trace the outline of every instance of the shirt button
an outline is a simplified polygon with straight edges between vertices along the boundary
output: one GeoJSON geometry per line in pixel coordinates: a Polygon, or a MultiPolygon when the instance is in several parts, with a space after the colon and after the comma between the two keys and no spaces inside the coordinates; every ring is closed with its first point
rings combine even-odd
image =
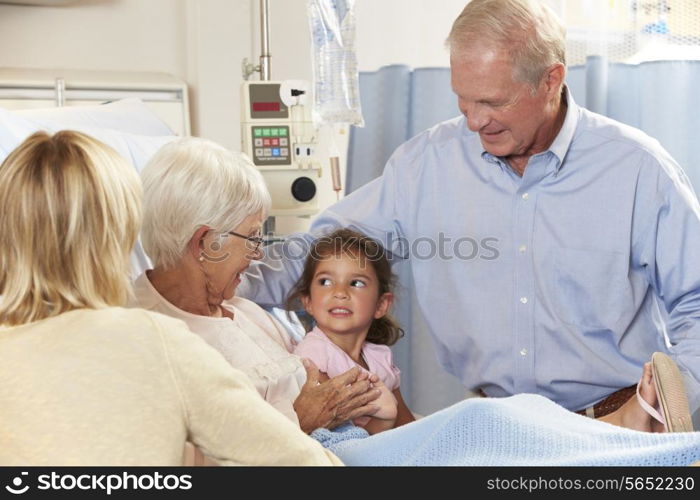
{"type": "Polygon", "coordinates": [[[528,193],[524,193],[522,196],[523,201],[524,200],[528,200],[529,199],[529,195],[528,193]]]}
{"type": "Polygon", "coordinates": [[[522,356],[526,356],[528,354],[528,350],[524,348],[520,350],[520,355],[522,356]]]}
{"type": "Polygon", "coordinates": [[[521,296],[520,301],[522,304],[526,304],[528,301],[527,297],[522,297],[521,296]]]}
{"type": "Polygon", "coordinates": [[[521,245],[518,249],[520,253],[525,253],[527,248],[525,245],[521,245]]]}

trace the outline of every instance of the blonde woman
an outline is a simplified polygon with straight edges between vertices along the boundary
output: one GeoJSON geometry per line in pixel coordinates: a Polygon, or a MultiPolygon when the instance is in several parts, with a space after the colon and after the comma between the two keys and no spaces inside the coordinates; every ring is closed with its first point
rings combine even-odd
{"type": "Polygon", "coordinates": [[[137,236],[141,219],[141,189],[138,175],[114,150],[81,133],[65,131],[52,135],[40,132],[29,137],[0,165],[0,295],[0,465],[180,465],[185,441],[189,438],[209,456],[223,464],[340,464],[338,460],[263,401],[245,376],[236,370],[180,321],[143,310],[121,308],[129,297],[128,254],[137,236]]]}

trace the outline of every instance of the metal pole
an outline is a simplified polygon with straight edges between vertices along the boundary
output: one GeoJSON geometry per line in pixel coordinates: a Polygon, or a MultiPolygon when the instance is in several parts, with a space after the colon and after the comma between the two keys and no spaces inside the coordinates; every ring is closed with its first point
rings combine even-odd
{"type": "Polygon", "coordinates": [[[261,47],[260,66],[261,80],[266,81],[270,80],[270,62],[271,56],[269,52],[269,0],[260,0],[261,18],[261,47]]]}
{"type": "Polygon", "coordinates": [[[55,80],[55,103],[57,107],[63,107],[65,104],[65,79],[61,77],[57,77],[55,80]]]}

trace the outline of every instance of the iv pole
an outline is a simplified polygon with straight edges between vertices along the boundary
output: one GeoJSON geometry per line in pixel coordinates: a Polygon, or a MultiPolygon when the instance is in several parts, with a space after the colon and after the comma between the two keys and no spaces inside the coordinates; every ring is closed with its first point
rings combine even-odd
{"type": "Polygon", "coordinates": [[[261,81],[270,81],[271,55],[269,52],[269,0],[260,0],[260,23],[261,45],[261,53],[258,65],[254,65],[245,57],[243,61],[242,70],[244,80],[248,80],[253,73],[259,73],[261,81]]]}
{"type": "MultiPolygon", "coordinates": [[[[253,73],[260,73],[260,81],[269,81],[271,70],[271,55],[269,51],[269,0],[260,0],[260,23],[261,53],[257,67],[249,62],[248,58],[244,58],[242,66],[242,71],[244,80],[248,80],[253,73]]],[[[275,217],[269,216],[264,223],[263,232],[265,236],[273,235],[275,231],[275,217]]],[[[274,241],[268,239],[268,243],[274,241]]]]}
{"type": "Polygon", "coordinates": [[[261,80],[266,81],[270,80],[270,62],[271,56],[269,52],[269,0],[260,0],[261,18],[261,45],[260,68],[261,80]]]}

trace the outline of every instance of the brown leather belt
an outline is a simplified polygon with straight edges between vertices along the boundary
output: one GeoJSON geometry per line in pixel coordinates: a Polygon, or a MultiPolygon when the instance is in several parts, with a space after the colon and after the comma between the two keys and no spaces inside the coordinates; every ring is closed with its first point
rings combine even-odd
{"type": "MultiPolygon", "coordinates": [[[[613,393],[593,406],[574,412],[581,415],[588,416],[592,418],[598,418],[609,414],[617,410],[633,396],[636,392],[636,384],[619,390],[613,393]]],[[[480,388],[477,392],[481,397],[488,397],[480,388]]]]}
{"type": "Polygon", "coordinates": [[[588,408],[577,411],[578,414],[595,418],[603,417],[617,410],[633,396],[636,394],[636,385],[633,385],[619,390],[613,393],[601,401],[595,404],[592,408],[588,408]]]}

